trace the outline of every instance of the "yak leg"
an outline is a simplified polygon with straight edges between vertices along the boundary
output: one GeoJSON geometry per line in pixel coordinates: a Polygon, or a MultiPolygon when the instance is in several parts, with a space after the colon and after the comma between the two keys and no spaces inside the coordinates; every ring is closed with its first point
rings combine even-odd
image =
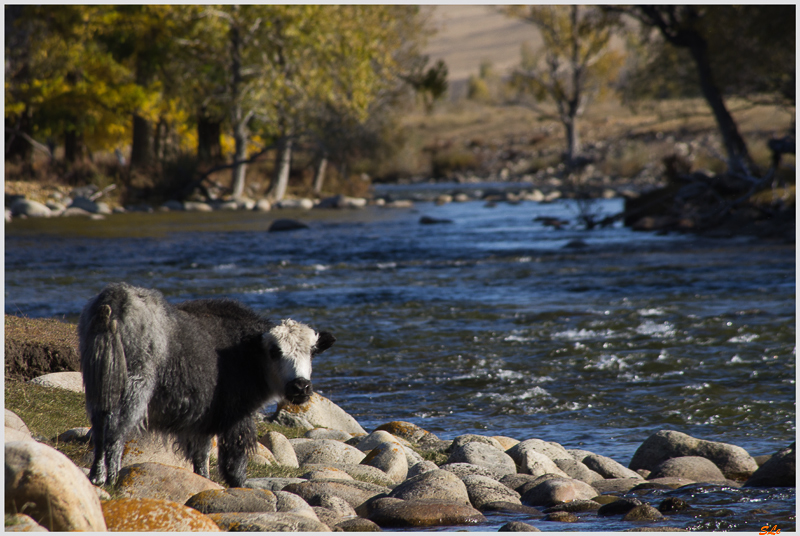
{"type": "Polygon", "coordinates": [[[104,433],[104,446],[106,450],[107,483],[115,484],[119,473],[125,444],[134,431],[144,425],[147,414],[148,406],[152,393],[152,387],[142,384],[133,384],[127,391],[120,406],[118,418],[110,418],[106,420],[104,433]]]}
{"type": "Polygon", "coordinates": [[[185,456],[192,461],[194,473],[210,479],[209,470],[209,454],[211,449],[212,437],[193,435],[179,435],[177,439],[178,446],[185,456]]]}
{"type": "Polygon", "coordinates": [[[219,464],[220,474],[230,487],[241,487],[245,484],[247,464],[249,454],[255,451],[256,443],[256,431],[252,418],[248,418],[239,422],[218,436],[219,450],[219,464]]]}
{"type": "Polygon", "coordinates": [[[100,486],[104,485],[107,479],[106,466],[106,438],[105,440],[106,421],[112,418],[109,412],[100,412],[92,413],[91,417],[92,429],[91,427],[92,438],[94,445],[94,460],[90,470],[89,477],[90,481],[94,484],[100,486]]]}

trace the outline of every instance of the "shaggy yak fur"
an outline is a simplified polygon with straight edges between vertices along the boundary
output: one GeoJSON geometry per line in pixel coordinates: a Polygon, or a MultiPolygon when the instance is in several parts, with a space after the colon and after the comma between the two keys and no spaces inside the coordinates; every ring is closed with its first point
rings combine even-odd
{"type": "Polygon", "coordinates": [[[231,487],[241,487],[245,480],[248,455],[256,447],[254,413],[265,404],[283,399],[295,404],[305,403],[313,393],[310,380],[312,357],[330,347],[336,339],[328,332],[317,333],[306,325],[288,319],[275,326],[238,302],[225,299],[187,301],[176,305],[169,304],[160,292],[120,283],[109,285],[85,306],[79,321],[80,352],[87,411],[91,420],[95,455],[89,477],[94,484],[116,483],[125,441],[137,429],[142,428],[169,433],[176,437],[176,446],[193,464],[195,473],[209,477],[208,460],[213,436],[218,436],[220,474],[231,487]]]}

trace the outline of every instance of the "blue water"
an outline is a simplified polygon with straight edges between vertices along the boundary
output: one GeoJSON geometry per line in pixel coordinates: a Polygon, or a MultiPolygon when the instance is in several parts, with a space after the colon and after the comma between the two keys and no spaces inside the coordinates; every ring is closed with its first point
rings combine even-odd
{"type": "MultiPolygon", "coordinates": [[[[570,200],[550,204],[525,203],[487,208],[480,201],[445,205],[418,202],[414,209],[369,208],[358,211],[188,214],[170,213],[115,215],[102,222],[77,219],[15,221],[5,228],[5,313],[75,321],[84,303],[108,282],[121,280],[161,290],[171,301],[222,296],[234,298],[273,318],[291,317],[336,334],[338,343],[315,362],[315,389],[351,413],[367,430],[391,420],[411,421],[447,440],[463,433],[510,436],[522,440],[535,437],[609,456],[625,465],[650,433],[671,428],[699,438],[738,444],[753,455],[770,454],[794,441],[796,376],[795,247],[748,238],[725,240],[634,232],[621,226],[587,231],[577,225],[578,207],[570,200]],[[311,229],[279,233],[265,232],[276,217],[294,217],[306,221],[311,229]],[[533,219],[550,215],[573,223],[558,231],[533,219]],[[422,215],[453,220],[450,224],[420,225],[422,215]],[[568,247],[579,239],[586,247],[568,247]]],[[[621,211],[621,200],[602,200],[592,209],[606,215],[621,211]]],[[[545,525],[542,530],[597,530],[601,527],[545,525]]],[[[734,530],[753,526],[743,514],[733,516],[734,530]]]]}

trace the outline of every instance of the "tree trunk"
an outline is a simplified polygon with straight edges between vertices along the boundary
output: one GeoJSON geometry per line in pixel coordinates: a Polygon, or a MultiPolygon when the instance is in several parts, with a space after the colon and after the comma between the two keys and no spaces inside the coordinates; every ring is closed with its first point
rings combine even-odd
{"type": "Polygon", "coordinates": [[[131,168],[147,166],[151,161],[152,154],[151,147],[151,125],[146,119],[134,113],[133,118],[133,131],[130,162],[131,168]]]}
{"type": "Polygon", "coordinates": [[[282,140],[279,146],[276,156],[275,174],[274,181],[274,186],[272,190],[272,196],[275,201],[280,201],[284,198],[288,185],[291,166],[291,156],[293,143],[291,137],[287,137],[282,140]]]}
{"type": "Polygon", "coordinates": [[[248,137],[246,125],[243,124],[234,129],[234,137],[235,147],[234,162],[239,163],[232,168],[232,196],[234,200],[239,200],[243,194],[245,185],[247,165],[244,160],[247,160],[247,151],[248,137]]]}
{"type": "Polygon", "coordinates": [[[326,154],[323,154],[320,159],[315,173],[313,188],[313,192],[317,195],[321,194],[324,182],[328,159],[326,154]]]}
{"type": "Polygon", "coordinates": [[[745,142],[738,130],[736,123],[727,109],[721,92],[714,81],[707,53],[707,45],[703,39],[698,44],[689,47],[696,66],[702,92],[712,111],[718,126],[728,158],[728,167],[731,172],[748,176],[757,171],[756,167],[750,155],[745,142]]]}
{"type": "Polygon", "coordinates": [[[576,162],[581,150],[580,138],[578,128],[578,121],[576,116],[569,116],[562,119],[565,130],[567,149],[565,157],[565,162],[568,168],[572,168],[576,162]]]}
{"type": "Polygon", "coordinates": [[[6,139],[5,160],[13,160],[17,159],[21,162],[27,165],[32,165],[33,159],[33,150],[30,143],[21,133],[32,136],[32,123],[30,110],[26,108],[18,119],[16,123],[10,123],[7,118],[5,127],[13,132],[6,131],[6,139]]]}
{"type": "Polygon", "coordinates": [[[75,130],[68,130],[65,134],[65,143],[64,141],[65,151],[64,156],[66,162],[73,163],[80,159],[83,155],[83,135],[75,130]]]}
{"type": "MultiPolygon", "coordinates": [[[[234,161],[235,165],[232,169],[232,180],[231,185],[233,199],[239,200],[244,192],[247,165],[245,161],[247,160],[248,126],[251,114],[246,114],[241,105],[241,89],[243,82],[243,76],[241,70],[241,50],[242,46],[240,32],[237,21],[233,21],[230,26],[231,64],[231,95],[234,105],[231,110],[231,115],[235,147],[234,161]]],[[[238,5],[235,9],[238,16],[238,5]]]]}
{"type": "Polygon", "coordinates": [[[643,21],[658,28],[666,40],[674,46],[688,49],[694,61],[703,95],[710,107],[717,123],[727,154],[729,171],[749,175],[758,171],[734,120],[727,109],[721,92],[714,80],[708,56],[708,43],[695,26],[700,15],[694,6],[683,6],[667,5],[665,6],[639,6],[635,9],[645,17],[643,21]]]}
{"type": "Polygon", "coordinates": [[[219,161],[222,155],[221,146],[221,121],[211,119],[202,110],[198,115],[198,125],[197,129],[198,141],[198,147],[197,156],[200,161],[206,163],[210,163],[219,161]]]}

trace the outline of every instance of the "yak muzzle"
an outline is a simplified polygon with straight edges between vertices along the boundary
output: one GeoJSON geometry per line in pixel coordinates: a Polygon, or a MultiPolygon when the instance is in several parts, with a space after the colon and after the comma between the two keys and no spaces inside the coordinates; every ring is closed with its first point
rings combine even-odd
{"type": "Polygon", "coordinates": [[[311,381],[304,378],[298,378],[287,383],[285,389],[286,399],[291,403],[297,405],[306,403],[310,398],[313,393],[313,389],[311,381]]]}

